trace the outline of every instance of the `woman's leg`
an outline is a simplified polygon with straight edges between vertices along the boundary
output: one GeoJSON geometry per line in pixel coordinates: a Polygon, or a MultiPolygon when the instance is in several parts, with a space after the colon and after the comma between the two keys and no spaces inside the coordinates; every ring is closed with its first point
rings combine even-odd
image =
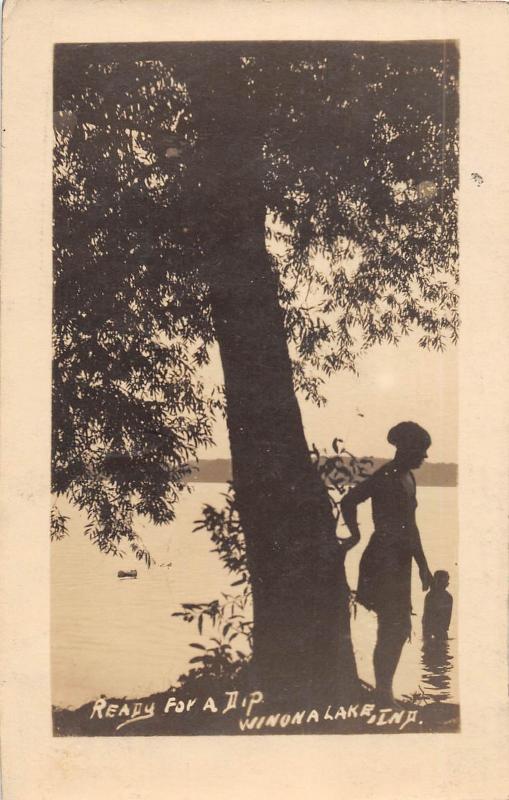
{"type": "Polygon", "coordinates": [[[378,614],[378,628],[377,639],[373,659],[376,683],[376,691],[383,702],[393,702],[392,688],[393,680],[400,658],[403,646],[409,634],[408,621],[401,619],[388,618],[382,614],[378,614]]]}

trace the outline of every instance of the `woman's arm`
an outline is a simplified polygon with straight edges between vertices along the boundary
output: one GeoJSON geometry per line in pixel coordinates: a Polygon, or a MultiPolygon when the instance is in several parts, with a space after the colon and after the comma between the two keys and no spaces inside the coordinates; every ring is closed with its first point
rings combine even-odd
{"type": "Polygon", "coordinates": [[[431,583],[432,577],[423,549],[419,531],[416,526],[414,536],[413,555],[418,567],[423,589],[425,591],[428,589],[431,583]]]}
{"type": "MultiPolygon", "coordinates": [[[[431,584],[432,580],[432,574],[430,571],[424,552],[418,528],[415,525],[414,529],[413,552],[413,556],[417,564],[422,585],[423,591],[427,591],[431,584]]],[[[416,491],[416,482],[414,474],[410,470],[409,474],[413,482],[414,487],[414,491],[416,491]]]]}
{"type": "Polygon", "coordinates": [[[357,520],[357,506],[372,496],[373,488],[373,478],[369,478],[351,489],[342,500],[340,504],[341,512],[345,523],[350,533],[350,539],[339,540],[343,548],[349,549],[357,544],[360,539],[360,531],[357,520]]]}

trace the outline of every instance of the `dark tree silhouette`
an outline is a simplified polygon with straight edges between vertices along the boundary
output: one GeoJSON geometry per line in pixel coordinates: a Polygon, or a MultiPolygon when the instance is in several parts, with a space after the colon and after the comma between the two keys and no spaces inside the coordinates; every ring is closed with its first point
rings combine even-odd
{"type": "MultiPolygon", "coordinates": [[[[381,341],[395,342],[411,329],[421,329],[421,345],[439,348],[456,335],[457,50],[452,43],[298,43],[58,45],[55,64],[55,230],[53,487],[89,514],[88,534],[103,549],[114,549],[125,539],[144,557],[132,523],[137,513],[160,523],[168,522],[196,447],[211,442],[211,418],[223,405],[223,394],[207,396],[199,376],[213,340],[219,343],[236,500],[245,536],[254,607],[253,667],[256,680],[279,695],[286,688],[294,695],[350,689],[357,679],[350,639],[347,584],[327,494],[311,462],[295,391],[320,403],[320,381],[337,369],[353,369],[357,352],[381,341]]],[[[64,520],[55,513],[55,530],[61,534],[64,520]]]]}

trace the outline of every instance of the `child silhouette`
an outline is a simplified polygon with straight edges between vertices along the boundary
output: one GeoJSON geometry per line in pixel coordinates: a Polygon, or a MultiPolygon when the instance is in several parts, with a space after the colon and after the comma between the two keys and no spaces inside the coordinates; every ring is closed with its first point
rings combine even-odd
{"type": "Polygon", "coordinates": [[[423,638],[447,639],[448,630],[450,624],[453,600],[451,594],[446,590],[449,583],[449,574],[444,570],[439,570],[434,573],[430,588],[425,598],[424,611],[422,621],[423,638]]]}

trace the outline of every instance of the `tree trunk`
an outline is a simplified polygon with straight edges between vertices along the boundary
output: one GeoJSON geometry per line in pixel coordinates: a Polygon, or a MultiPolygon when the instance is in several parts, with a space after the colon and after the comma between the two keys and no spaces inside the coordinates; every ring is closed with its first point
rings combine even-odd
{"type": "Polygon", "coordinates": [[[259,135],[260,109],[246,99],[245,87],[238,85],[239,66],[224,79],[225,64],[219,65],[215,80],[210,64],[205,84],[208,95],[195,104],[197,126],[202,135],[197,173],[203,210],[201,238],[207,254],[207,273],[214,324],[223,364],[234,487],[246,544],[252,586],[254,617],[253,681],[277,701],[313,702],[351,692],[357,681],[350,631],[348,592],[343,560],[335,536],[335,523],[326,491],[311,461],[293,385],[292,372],[282,313],[278,300],[278,285],[265,244],[266,207],[262,180],[262,153],[259,135]]]}
{"type": "MultiPolygon", "coordinates": [[[[292,383],[291,370],[281,312],[278,306],[276,281],[270,271],[264,247],[261,243],[254,252],[229,255],[239,266],[234,279],[225,277],[225,289],[213,291],[213,312],[224,372],[233,478],[240,518],[245,535],[253,595],[254,617],[254,668],[261,685],[279,696],[287,690],[290,696],[336,695],[339,688],[350,688],[356,677],[349,628],[348,591],[343,562],[335,536],[335,524],[325,490],[310,460],[292,383]]],[[[263,226],[258,225],[258,240],[263,238],[263,226]]]]}

